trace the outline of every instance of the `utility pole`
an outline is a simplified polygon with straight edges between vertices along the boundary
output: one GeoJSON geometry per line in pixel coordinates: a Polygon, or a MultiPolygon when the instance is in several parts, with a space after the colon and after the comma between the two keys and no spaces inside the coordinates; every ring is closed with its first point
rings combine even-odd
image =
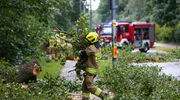
{"type": "Polygon", "coordinates": [[[82,4],[81,0],[79,0],[79,6],[80,10],[79,8],[80,12],[80,16],[82,13],[82,4]]]}
{"type": "Polygon", "coordinates": [[[112,11],[112,35],[113,39],[112,46],[113,48],[112,53],[113,53],[112,56],[113,54],[112,61],[113,67],[116,67],[117,62],[116,64],[117,60],[117,51],[118,53],[116,42],[116,9],[115,0],[111,0],[110,3],[111,1],[110,5],[111,3],[110,8],[112,11]]]}
{"type": "Polygon", "coordinates": [[[90,27],[92,30],[92,0],[90,0],[90,27]]]}

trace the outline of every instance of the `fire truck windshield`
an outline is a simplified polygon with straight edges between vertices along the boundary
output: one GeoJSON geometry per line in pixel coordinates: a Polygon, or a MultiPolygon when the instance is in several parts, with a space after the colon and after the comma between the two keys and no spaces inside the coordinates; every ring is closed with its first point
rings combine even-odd
{"type": "Polygon", "coordinates": [[[111,26],[104,26],[102,31],[101,34],[112,34],[112,30],[111,26]]]}

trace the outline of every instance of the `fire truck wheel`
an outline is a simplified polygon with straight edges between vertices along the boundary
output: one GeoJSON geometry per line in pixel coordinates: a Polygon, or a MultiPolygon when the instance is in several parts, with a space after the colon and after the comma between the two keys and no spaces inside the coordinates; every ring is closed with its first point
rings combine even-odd
{"type": "Polygon", "coordinates": [[[146,52],[145,53],[149,50],[149,46],[147,42],[144,47],[145,48],[138,49],[142,52],[146,52]]]}

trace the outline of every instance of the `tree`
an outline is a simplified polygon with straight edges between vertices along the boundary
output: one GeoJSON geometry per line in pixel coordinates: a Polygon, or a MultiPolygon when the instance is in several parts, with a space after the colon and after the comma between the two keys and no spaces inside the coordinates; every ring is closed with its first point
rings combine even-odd
{"type": "Polygon", "coordinates": [[[72,28],[70,27],[74,27],[74,24],[75,22],[80,16],[79,0],[71,0],[67,1],[64,1],[60,4],[64,6],[59,8],[60,9],[56,16],[56,20],[58,25],[58,28],[62,30],[67,30],[72,28]]]}
{"type": "Polygon", "coordinates": [[[54,15],[58,10],[59,6],[64,6],[59,4],[65,0],[1,0],[0,3],[0,31],[0,41],[1,39],[0,46],[0,58],[5,58],[5,59],[10,61],[11,63],[18,64],[22,63],[22,61],[26,60],[26,57],[29,56],[35,55],[37,51],[37,48],[42,41],[46,38],[48,34],[47,31],[49,27],[47,26],[50,25],[54,25],[55,23],[54,19],[54,15]]]}
{"type": "Polygon", "coordinates": [[[109,0],[101,0],[101,1],[98,8],[98,12],[100,16],[100,18],[102,21],[103,22],[104,22],[110,19],[111,17],[109,6],[109,0]]]}
{"type": "Polygon", "coordinates": [[[178,22],[178,20],[177,20],[180,13],[179,11],[178,4],[177,5],[176,0],[153,0],[153,2],[152,2],[154,6],[154,10],[153,11],[155,16],[154,17],[155,21],[159,24],[162,25],[166,24],[171,26],[175,26],[178,22]]]}

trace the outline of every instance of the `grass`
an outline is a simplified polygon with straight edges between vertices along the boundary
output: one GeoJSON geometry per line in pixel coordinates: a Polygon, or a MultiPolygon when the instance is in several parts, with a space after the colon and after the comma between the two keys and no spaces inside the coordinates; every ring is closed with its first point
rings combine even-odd
{"type": "Polygon", "coordinates": [[[45,74],[46,76],[47,74],[53,76],[51,77],[55,77],[59,75],[60,73],[61,68],[62,70],[62,65],[60,65],[60,61],[53,61],[47,62],[45,58],[43,56],[40,61],[40,65],[42,66],[42,71],[40,75],[37,77],[42,79],[43,77],[44,79],[45,74]]]}
{"type": "Polygon", "coordinates": [[[175,50],[173,48],[161,47],[153,47],[155,48],[151,48],[153,49],[166,51],[171,52],[169,51],[175,50]]]}
{"type": "Polygon", "coordinates": [[[160,43],[169,44],[176,45],[180,45],[180,43],[174,42],[169,42],[163,41],[159,41],[156,43],[160,43]]]}

